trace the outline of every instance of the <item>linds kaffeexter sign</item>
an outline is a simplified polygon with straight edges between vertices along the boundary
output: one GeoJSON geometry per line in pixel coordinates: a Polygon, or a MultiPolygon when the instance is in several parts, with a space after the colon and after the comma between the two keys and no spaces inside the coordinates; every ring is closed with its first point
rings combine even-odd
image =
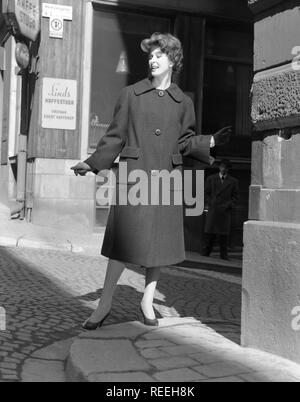
{"type": "Polygon", "coordinates": [[[33,41],[37,39],[38,34],[40,30],[40,0],[3,0],[3,11],[10,26],[13,27],[14,33],[16,35],[21,35],[33,41]]]}

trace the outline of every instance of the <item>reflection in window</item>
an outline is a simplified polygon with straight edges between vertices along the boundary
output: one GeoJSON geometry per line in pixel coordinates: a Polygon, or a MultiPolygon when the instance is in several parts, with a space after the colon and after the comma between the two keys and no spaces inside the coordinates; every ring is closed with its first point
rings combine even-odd
{"type": "Polygon", "coordinates": [[[148,66],[147,59],[140,48],[140,41],[155,31],[168,31],[170,26],[170,20],[167,18],[122,12],[105,12],[97,10],[94,12],[93,31],[93,54],[92,67],[90,131],[89,136],[89,149],[95,148],[100,138],[104,135],[113,115],[113,111],[116,101],[121,89],[142,79],[147,77],[148,71],[148,66]]]}

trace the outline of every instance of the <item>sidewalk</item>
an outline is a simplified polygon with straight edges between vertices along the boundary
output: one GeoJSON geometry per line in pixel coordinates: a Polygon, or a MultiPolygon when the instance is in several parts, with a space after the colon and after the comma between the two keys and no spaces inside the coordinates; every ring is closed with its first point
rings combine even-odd
{"type": "MultiPolygon", "coordinates": [[[[104,229],[96,233],[80,233],[69,231],[64,231],[58,230],[44,226],[34,225],[25,221],[10,219],[10,209],[0,202],[0,246],[8,247],[35,248],[49,250],[66,251],[70,251],[74,253],[82,253],[92,256],[99,256],[104,235],[104,229]]],[[[186,268],[209,269],[222,272],[241,274],[242,265],[241,256],[235,256],[229,261],[222,260],[213,255],[212,257],[205,257],[195,252],[186,251],[186,261],[179,265],[186,268]]]]}
{"type": "Polygon", "coordinates": [[[228,322],[215,322],[204,324],[193,318],[164,318],[159,321],[159,327],[147,327],[137,321],[114,325],[107,325],[96,331],[82,333],[78,338],[60,342],[34,353],[31,358],[25,361],[22,374],[22,381],[27,382],[35,381],[88,382],[243,382],[300,382],[300,366],[289,361],[273,355],[255,350],[242,348],[235,342],[228,339],[237,334],[235,324],[228,322]]]}
{"type": "Polygon", "coordinates": [[[70,251],[76,253],[85,253],[89,255],[99,255],[104,234],[104,232],[94,233],[82,233],[58,230],[44,226],[34,225],[25,221],[10,219],[10,211],[8,207],[0,203],[0,245],[5,247],[36,248],[63,251],[70,251]]]}

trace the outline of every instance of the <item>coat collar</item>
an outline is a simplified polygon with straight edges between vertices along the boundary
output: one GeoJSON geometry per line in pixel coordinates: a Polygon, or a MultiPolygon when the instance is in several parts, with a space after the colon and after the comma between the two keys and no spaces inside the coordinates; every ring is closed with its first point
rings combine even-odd
{"type": "MultiPolygon", "coordinates": [[[[151,91],[156,89],[155,88],[152,84],[151,79],[147,78],[134,84],[134,91],[137,96],[138,96],[151,91]]],[[[169,94],[175,101],[179,103],[183,101],[184,97],[184,95],[180,88],[174,83],[172,82],[170,87],[165,90],[169,93],[169,94]]]]}

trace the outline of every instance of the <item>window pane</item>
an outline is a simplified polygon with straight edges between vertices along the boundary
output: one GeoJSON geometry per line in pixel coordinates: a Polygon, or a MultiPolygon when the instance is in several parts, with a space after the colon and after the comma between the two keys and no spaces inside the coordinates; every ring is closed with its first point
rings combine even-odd
{"type": "Polygon", "coordinates": [[[251,136],[250,106],[250,94],[252,79],[252,66],[210,60],[206,60],[205,65],[203,100],[203,133],[211,133],[225,126],[232,125],[234,136],[251,136]]]}
{"type": "Polygon", "coordinates": [[[219,29],[208,28],[206,32],[206,56],[232,57],[239,59],[249,60],[250,64],[252,62],[253,48],[253,37],[247,32],[241,32],[219,29]]]}
{"type": "Polygon", "coordinates": [[[236,88],[237,86],[237,74],[236,67],[233,63],[219,62],[206,60],[205,65],[203,99],[203,133],[210,133],[225,126],[232,125],[235,131],[236,110],[237,104],[236,88]]]}
{"type": "Polygon", "coordinates": [[[170,28],[170,21],[168,18],[121,12],[113,13],[98,11],[94,11],[93,39],[93,58],[90,119],[90,127],[89,144],[90,148],[95,148],[99,140],[105,133],[108,126],[112,118],[114,106],[119,93],[122,88],[146,77],[148,72],[148,67],[147,58],[140,48],[140,41],[156,31],[168,31],[170,28]]]}

